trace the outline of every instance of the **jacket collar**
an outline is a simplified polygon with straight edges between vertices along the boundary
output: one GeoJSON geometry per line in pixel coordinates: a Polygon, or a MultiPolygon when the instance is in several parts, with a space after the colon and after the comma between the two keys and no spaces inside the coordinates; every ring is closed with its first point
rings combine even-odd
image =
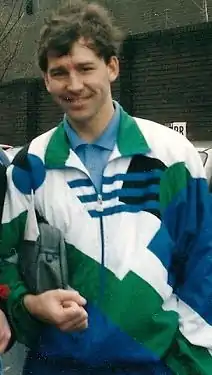
{"type": "MultiPolygon", "coordinates": [[[[114,151],[113,150],[114,155],[112,158],[123,156],[132,156],[138,154],[144,154],[149,153],[150,149],[145,138],[144,137],[135,120],[135,119],[125,112],[121,106],[120,109],[120,121],[118,133],[117,138],[117,142],[114,151]]],[[[68,167],[76,166],[78,158],[74,152],[70,148],[70,143],[64,128],[63,122],[61,122],[56,129],[52,135],[48,144],[45,155],[45,164],[48,169],[58,169],[68,167]]],[[[79,160],[78,161],[81,164],[79,160]]]]}

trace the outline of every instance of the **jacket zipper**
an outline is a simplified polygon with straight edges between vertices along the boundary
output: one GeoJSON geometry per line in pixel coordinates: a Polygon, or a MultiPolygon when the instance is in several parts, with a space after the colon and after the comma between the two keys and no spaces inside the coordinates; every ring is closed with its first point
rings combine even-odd
{"type": "Polygon", "coordinates": [[[103,203],[102,194],[98,194],[97,197],[97,205],[96,212],[97,210],[100,214],[100,228],[101,246],[101,259],[100,278],[100,294],[99,298],[100,300],[100,304],[102,303],[104,295],[105,283],[105,254],[104,237],[104,233],[103,218],[102,213],[104,209],[103,208],[103,203]]]}

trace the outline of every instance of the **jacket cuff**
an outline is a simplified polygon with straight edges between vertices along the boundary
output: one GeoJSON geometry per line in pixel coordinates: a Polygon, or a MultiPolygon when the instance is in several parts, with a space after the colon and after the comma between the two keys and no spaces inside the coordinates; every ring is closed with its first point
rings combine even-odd
{"type": "Polygon", "coordinates": [[[43,326],[43,323],[35,318],[29,313],[24,304],[24,296],[29,293],[22,283],[19,284],[21,285],[17,285],[16,288],[11,291],[8,297],[7,302],[7,312],[9,319],[10,324],[11,324],[14,331],[16,340],[30,348],[32,348],[38,342],[40,335],[41,330],[43,326]]]}

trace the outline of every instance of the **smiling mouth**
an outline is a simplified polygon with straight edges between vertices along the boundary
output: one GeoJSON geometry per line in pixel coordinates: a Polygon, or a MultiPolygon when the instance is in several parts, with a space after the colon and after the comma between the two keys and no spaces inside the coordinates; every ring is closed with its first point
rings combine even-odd
{"type": "Polygon", "coordinates": [[[62,100],[69,103],[76,104],[81,104],[85,102],[85,101],[89,99],[87,98],[78,98],[66,97],[62,97],[62,100]]]}

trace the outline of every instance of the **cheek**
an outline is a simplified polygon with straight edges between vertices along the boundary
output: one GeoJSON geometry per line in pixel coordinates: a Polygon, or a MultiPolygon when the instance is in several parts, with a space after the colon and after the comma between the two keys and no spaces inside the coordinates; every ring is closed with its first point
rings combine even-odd
{"type": "Polygon", "coordinates": [[[53,94],[57,94],[58,92],[58,94],[64,89],[64,85],[61,82],[57,81],[53,81],[49,83],[48,87],[48,91],[53,94]]]}
{"type": "Polygon", "coordinates": [[[87,79],[85,83],[85,85],[94,91],[99,92],[107,92],[110,86],[110,82],[107,74],[99,74],[99,75],[94,77],[90,77],[90,79],[87,79]]]}

